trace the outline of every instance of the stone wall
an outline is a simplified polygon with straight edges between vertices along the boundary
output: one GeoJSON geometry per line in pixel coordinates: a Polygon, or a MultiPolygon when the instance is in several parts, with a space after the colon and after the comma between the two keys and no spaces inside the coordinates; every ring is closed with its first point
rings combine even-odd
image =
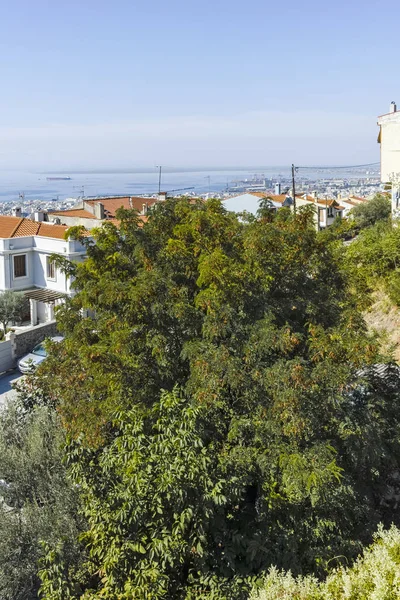
{"type": "Polygon", "coordinates": [[[45,338],[57,335],[57,330],[56,321],[51,321],[10,335],[10,338],[12,342],[13,353],[14,357],[18,359],[31,351],[35,345],[44,340],[45,338]]]}

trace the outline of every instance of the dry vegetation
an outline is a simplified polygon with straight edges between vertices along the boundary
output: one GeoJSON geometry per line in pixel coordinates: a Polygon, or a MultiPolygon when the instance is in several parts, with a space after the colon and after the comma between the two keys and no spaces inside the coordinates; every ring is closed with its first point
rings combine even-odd
{"type": "Polygon", "coordinates": [[[395,306],[384,291],[380,290],[374,293],[375,300],[369,311],[365,313],[365,319],[369,329],[372,331],[374,330],[383,335],[385,350],[392,350],[395,360],[400,363],[400,309],[395,306]]]}

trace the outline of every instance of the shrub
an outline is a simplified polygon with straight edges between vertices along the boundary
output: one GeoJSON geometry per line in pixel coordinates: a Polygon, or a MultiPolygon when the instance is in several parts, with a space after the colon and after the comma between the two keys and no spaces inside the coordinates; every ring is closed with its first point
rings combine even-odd
{"type": "Polygon", "coordinates": [[[375,541],[358,559],[352,567],[336,569],[322,583],[312,576],[294,578],[290,572],[278,571],[275,567],[270,569],[261,590],[253,590],[249,600],[312,600],[394,600],[400,597],[400,530],[393,526],[385,531],[381,525],[375,535],[375,541]]]}

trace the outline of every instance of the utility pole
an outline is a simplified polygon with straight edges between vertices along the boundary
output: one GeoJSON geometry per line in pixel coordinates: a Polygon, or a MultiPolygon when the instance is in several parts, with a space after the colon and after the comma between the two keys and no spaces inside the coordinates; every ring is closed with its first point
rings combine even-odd
{"type": "Polygon", "coordinates": [[[296,201],[295,182],[295,176],[296,168],[294,164],[292,164],[292,179],[293,197],[293,206],[294,214],[296,214],[296,201]]]}
{"type": "Polygon", "coordinates": [[[159,187],[158,191],[160,195],[161,192],[161,181],[162,169],[162,165],[158,166],[155,167],[159,169],[159,187]]]}

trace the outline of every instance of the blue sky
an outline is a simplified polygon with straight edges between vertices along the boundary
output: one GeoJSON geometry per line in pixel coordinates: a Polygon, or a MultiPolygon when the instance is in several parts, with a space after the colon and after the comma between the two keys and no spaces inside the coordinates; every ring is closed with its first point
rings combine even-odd
{"type": "Polygon", "coordinates": [[[235,165],[331,164],[378,161],[376,116],[388,111],[390,101],[400,99],[397,69],[400,42],[398,33],[399,5],[367,0],[325,2],[289,0],[285,2],[221,0],[186,1],[94,0],[19,0],[3,3],[0,25],[1,75],[0,114],[0,168],[51,168],[151,166],[155,164],[224,166],[235,165]]]}

